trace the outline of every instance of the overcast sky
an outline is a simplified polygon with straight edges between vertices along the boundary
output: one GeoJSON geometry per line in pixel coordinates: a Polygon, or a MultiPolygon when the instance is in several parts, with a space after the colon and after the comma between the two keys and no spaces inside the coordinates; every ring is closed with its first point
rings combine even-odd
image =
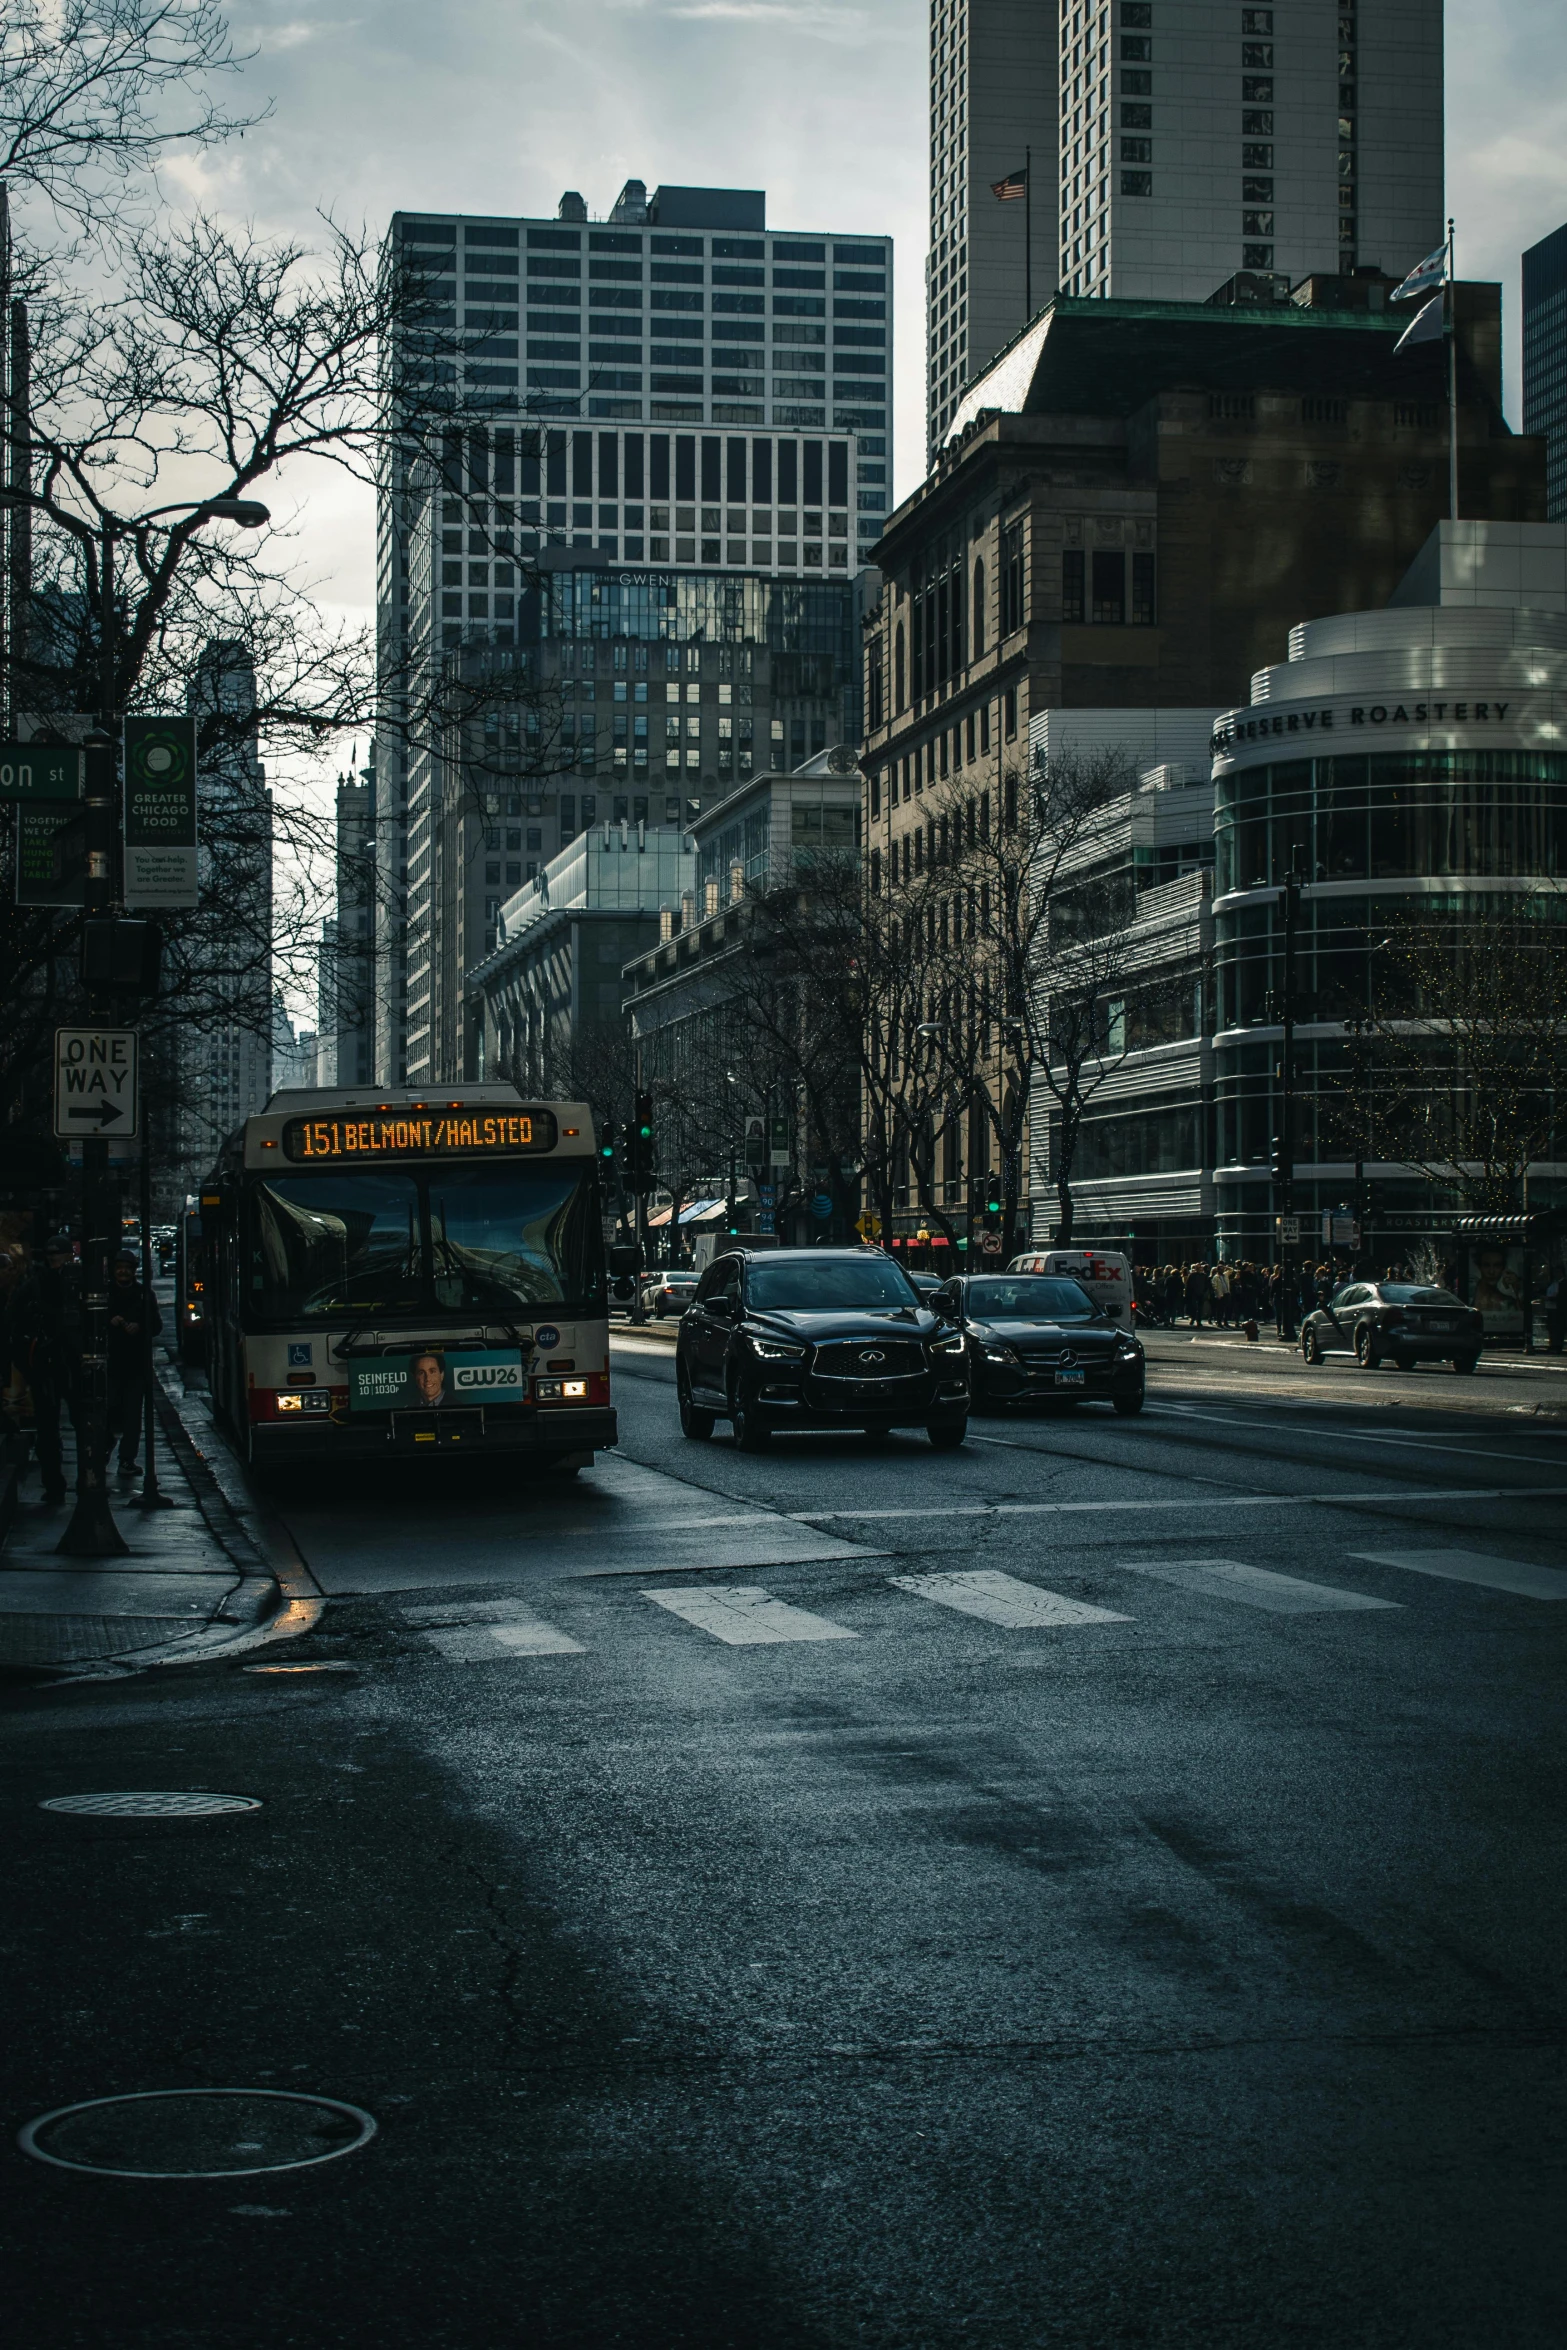
{"type": "MultiPolygon", "coordinates": [[[[258,51],[244,76],[246,102],[272,99],[272,119],[185,178],[186,193],[267,229],[307,233],[316,207],[380,226],[394,208],[551,214],[563,188],[579,189],[594,214],[607,210],[625,179],[766,187],[770,226],[895,236],[897,241],[897,490],[918,480],[923,452],[921,268],[925,233],[925,9],[913,0],[547,0],[373,0],[307,15],[295,0],[265,0],[234,18],[240,44],[258,51]]],[[[1567,217],[1567,11],[1562,0],[1449,0],[1447,65],[1449,204],[1458,218],[1460,274],[1502,278],[1509,335],[1510,410],[1516,423],[1518,253],[1567,217]]],[[[315,478],[303,522],[309,562],[334,602],[363,611],[373,598],[371,513],[351,488],[315,478]]]]}

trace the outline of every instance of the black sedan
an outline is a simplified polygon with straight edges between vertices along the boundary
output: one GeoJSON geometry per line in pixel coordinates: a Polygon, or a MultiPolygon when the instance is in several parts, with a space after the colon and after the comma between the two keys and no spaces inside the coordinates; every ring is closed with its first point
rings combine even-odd
{"type": "Polygon", "coordinates": [[[1449,1360],[1460,1374],[1475,1371],[1483,1342],[1482,1316],[1445,1288],[1404,1282],[1353,1282],[1343,1286],[1305,1320],[1300,1341],[1305,1362],[1318,1365],[1331,1351],[1351,1352],[1362,1368],[1375,1369],[1386,1359],[1404,1370],[1423,1360],[1449,1360]]]}
{"type": "Polygon", "coordinates": [[[1080,1283],[1067,1278],[1033,1275],[959,1277],[945,1285],[935,1302],[938,1310],[964,1338],[975,1402],[1006,1408],[1037,1404],[1060,1410],[1087,1401],[1109,1401],[1118,1413],[1131,1416],[1143,1410],[1146,1362],[1141,1342],[1099,1309],[1080,1283]]]}
{"type": "Polygon", "coordinates": [[[676,1381],[682,1431],[689,1439],[708,1439],[718,1417],[728,1417],[740,1450],[763,1448],[777,1429],[859,1428],[878,1438],[895,1427],[924,1426],[933,1445],[943,1449],[962,1445],[970,1403],[963,1334],[926,1308],[896,1263],[877,1248],[729,1252],[709,1264],[681,1323],[676,1352],[676,1381]]]}

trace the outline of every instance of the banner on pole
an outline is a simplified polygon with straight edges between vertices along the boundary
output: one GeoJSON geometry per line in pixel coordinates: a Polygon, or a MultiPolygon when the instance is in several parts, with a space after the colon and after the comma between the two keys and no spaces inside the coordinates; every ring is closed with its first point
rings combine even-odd
{"type": "Polygon", "coordinates": [[[128,717],[124,724],[124,833],[125,867],[124,902],[127,908],[189,908],[198,904],[196,731],[194,716],[128,717]]]}

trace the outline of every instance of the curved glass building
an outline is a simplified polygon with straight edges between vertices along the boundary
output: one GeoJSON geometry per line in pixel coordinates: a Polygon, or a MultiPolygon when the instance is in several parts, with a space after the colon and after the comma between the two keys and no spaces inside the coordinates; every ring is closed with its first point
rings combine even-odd
{"type": "MultiPolygon", "coordinates": [[[[1526,904],[1530,921],[1567,922],[1567,530],[1559,525],[1463,522],[1439,526],[1388,609],[1305,622],[1291,631],[1288,661],[1255,676],[1251,705],[1225,714],[1215,727],[1214,1040],[1215,1180],[1218,1248],[1232,1258],[1269,1255],[1276,1204],[1269,1169],[1272,1136],[1280,1132],[1284,882],[1293,869],[1303,880],[1295,976],[1294,1208],[1314,1237],[1318,1211],[1361,1198],[1374,1251],[1446,1232],[1461,1202],[1437,1181],[1375,1156],[1378,1139],[1354,1076],[1357,1025],[1419,1010],[1392,1001],[1401,966],[1389,946],[1414,916],[1449,934],[1455,954],[1501,914],[1526,904]]],[[[1555,1157],[1530,1165],[1527,1206],[1538,1210],[1567,1202],[1567,1135],[1555,1157]]]]}

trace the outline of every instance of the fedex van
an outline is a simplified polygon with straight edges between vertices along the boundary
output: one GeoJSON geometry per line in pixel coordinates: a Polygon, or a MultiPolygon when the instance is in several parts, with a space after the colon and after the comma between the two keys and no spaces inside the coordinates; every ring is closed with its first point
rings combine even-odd
{"type": "Polygon", "coordinates": [[[1103,1312],[1129,1333],[1133,1328],[1131,1265],[1124,1255],[1093,1249],[1048,1249],[1029,1252],[1014,1258],[1006,1269],[1010,1272],[1048,1275],[1076,1279],[1103,1312]]]}

